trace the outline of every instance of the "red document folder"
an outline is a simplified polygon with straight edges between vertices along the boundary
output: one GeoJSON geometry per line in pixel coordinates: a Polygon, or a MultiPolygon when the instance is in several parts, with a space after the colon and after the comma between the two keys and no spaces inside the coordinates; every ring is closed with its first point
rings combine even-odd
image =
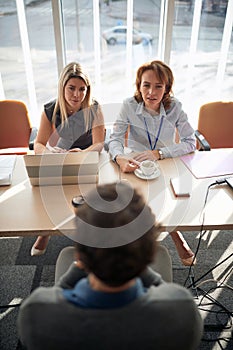
{"type": "Polygon", "coordinates": [[[213,149],[210,151],[197,151],[194,153],[183,156],[180,158],[186,166],[196,178],[203,178],[221,176],[233,174],[233,148],[227,148],[225,149],[213,149]]]}

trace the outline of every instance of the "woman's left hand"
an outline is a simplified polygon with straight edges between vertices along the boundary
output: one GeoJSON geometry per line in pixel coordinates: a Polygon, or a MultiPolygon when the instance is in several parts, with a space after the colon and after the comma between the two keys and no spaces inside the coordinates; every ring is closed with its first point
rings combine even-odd
{"type": "Polygon", "coordinates": [[[137,155],[133,157],[136,160],[140,162],[144,161],[145,160],[152,160],[154,161],[159,159],[159,154],[157,150],[151,151],[152,150],[148,150],[143,152],[137,153],[137,155]]]}
{"type": "Polygon", "coordinates": [[[74,148],[72,149],[71,149],[67,152],[82,152],[82,149],[78,148],[74,148]]]}
{"type": "Polygon", "coordinates": [[[68,151],[65,149],[63,149],[59,147],[55,146],[56,147],[50,147],[49,150],[51,153],[65,153],[68,151]]]}

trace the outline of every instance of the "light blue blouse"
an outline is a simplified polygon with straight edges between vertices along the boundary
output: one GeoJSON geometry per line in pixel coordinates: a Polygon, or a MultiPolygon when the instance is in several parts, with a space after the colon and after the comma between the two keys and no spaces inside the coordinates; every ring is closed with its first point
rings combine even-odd
{"type": "Polygon", "coordinates": [[[163,104],[161,103],[159,115],[152,116],[145,108],[143,102],[139,103],[132,97],[124,100],[119,115],[114,124],[113,131],[110,137],[108,144],[110,154],[113,160],[117,155],[124,154],[125,133],[130,125],[130,128],[128,138],[128,146],[132,151],[139,152],[152,149],[156,145],[155,149],[161,149],[165,158],[181,156],[188,153],[195,151],[196,147],[196,143],[193,129],[188,121],[187,115],[182,109],[182,105],[177,99],[173,98],[169,110],[165,111],[163,104]],[[180,143],[175,143],[176,130],[177,130],[180,138],[180,143]],[[158,136],[158,142],[155,141],[158,136]]]}

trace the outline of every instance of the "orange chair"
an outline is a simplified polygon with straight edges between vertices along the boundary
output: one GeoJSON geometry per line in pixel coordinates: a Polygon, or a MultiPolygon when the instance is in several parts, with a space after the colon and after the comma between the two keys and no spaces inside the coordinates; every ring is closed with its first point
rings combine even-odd
{"type": "Polygon", "coordinates": [[[222,102],[218,101],[205,104],[200,107],[198,123],[198,127],[195,133],[197,140],[197,149],[207,151],[211,150],[211,148],[233,148],[233,102],[222,102]]]}
{"type": "Polygon", "coordinates": [[[33,150],[34,146],[34,141],[36,137],[37,133],[37,128],[31,126],[31,124],[26,106],[23,102],[14,100],[1,100],[0,103],[0,154],[22,154],[27,153],[28,149],[33,150]]]}

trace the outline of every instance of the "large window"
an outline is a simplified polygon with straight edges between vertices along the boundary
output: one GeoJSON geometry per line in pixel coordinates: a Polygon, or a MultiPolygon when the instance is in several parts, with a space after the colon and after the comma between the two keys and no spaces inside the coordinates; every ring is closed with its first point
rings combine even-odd
{"type": "Polygon", "coordinates": [[[28,106],[33,124],[38,125],[43,104],[56,96],[58,75],[59,71],[63,65],[71,61],[78,61],[86,67],[93,84],[95,97],[103,104],[109,104],[119,102],[133,93],[136,68],[144,62],[153,59],[163,59],[172,69],[175,77],[174,94],[182,102],[192,124],[196,127],[198,111],[201,104],[213,100],[232,100],[233,80],[233,41],[232,32],[233,10],[233,0],[226,1],[210,0],[181,1],[165,0],[64,0],[43,0],[39,1],[21,0],[0,0],[0,71],[1,75],[0,84],[1,98],[23,100],[28,106]]]}
{"type": "Polygon", "coordinates": [[[200,105],[209,101],[218,100],[232,100],[232,91],[233,83],[232,79],[233,69],[233,39],[232,32],[233,10],[233,1],[216,1],[197,0],[195,1],[179,1],[175,2],[175,12],[172,36],[172,46],[170,60],[170,64],[173,69],[176,78],[175,91],[183,104],[195,126],[200,105]],[[227,5],[229,5],[228,13],[226,18],[227,5]]]}

